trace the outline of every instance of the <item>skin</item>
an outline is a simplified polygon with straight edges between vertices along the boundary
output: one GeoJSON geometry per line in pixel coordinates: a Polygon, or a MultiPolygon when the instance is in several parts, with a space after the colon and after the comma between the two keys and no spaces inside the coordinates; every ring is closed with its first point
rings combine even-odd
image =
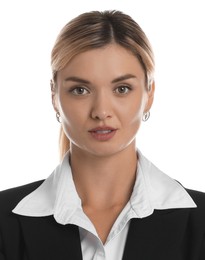
{"type": "Polygon", "coordinates": [[[133,54],[117,44],[111,44],[101,48],[87,51],[74,57],[65,68],[57,73],[57,87],[52,93],[52,97],[54,109],[60,112],[63,129],[70,140],[71,164],[73,176],[77,191],[82,201],[83,210],[92,221],[102,242],[104,243],[114,222],[119,214],[130,198],[136,175],[137,156],[136,153],[136,135],[139,129],[142,119],[143,113],[151,109],[154,93],[154,82],[148,92],[145,84],[145,77],[144,72],[138,60],[133,54]],[[90,130],[97,127],[103,127],[108,126],[116,130],[114,136],[107,140],[98,140],[91,135],[90,130]]]}

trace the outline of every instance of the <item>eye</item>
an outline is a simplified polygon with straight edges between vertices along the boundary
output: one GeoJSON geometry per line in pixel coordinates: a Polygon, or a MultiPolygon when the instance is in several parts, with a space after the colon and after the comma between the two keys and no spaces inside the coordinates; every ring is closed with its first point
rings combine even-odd
{"type": "Polygon", "coordinates": [[[118,87],[117,87],[114,92],[118,94],[127,94],[130,90],[131,92],[131,88],[127,86],[123,85],[118,87]]]}
{"type": "Polygon", "coordinates": [[[86,88],[82,87],[76,87],[72,89],[71,88],[70,92],[75,95],[84,95],[89,94],[89,92],[86,88]]]}

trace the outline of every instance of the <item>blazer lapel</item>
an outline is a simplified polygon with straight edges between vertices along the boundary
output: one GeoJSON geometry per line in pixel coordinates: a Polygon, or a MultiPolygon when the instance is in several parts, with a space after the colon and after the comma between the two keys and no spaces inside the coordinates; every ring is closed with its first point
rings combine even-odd
{"type": "Polygon", "coordinates": [[[141,219],[132,219],[131,221],[123,257],[123,260],[134,260],[139,259],[148,260],[152,259],[153,260],[174,260],[182,259],[181,252],[182,242],[184,233],[186,229],[186,225],[189,213],[189,209],[177,209],[175,210],[171,210],[155,211],[151,216],[141,219]]]}
{"type": "Polygon", "coordinates": [[[74,225],[65,225],[58,224],[52,216],[46,217],[25,217],[19,216],[21,224],[26,254],[29,260],[48,260],[55,260],[57,259],[66,260],[70,259],[75,260],[82,260],[82,256],[80,240],[79,231],[78,227],[74,225]]]}

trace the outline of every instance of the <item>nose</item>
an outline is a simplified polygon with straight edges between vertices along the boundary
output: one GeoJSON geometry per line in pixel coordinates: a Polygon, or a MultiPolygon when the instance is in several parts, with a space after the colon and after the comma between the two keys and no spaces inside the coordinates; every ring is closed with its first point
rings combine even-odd
{"type": "Polygon", "coordinates": [[[112,103],[108,96],[105,95],[105,93],[101,93],[101,94],[95,97],[94,98],[91,111],[91,115],[92,119],[99,120],[103,121],[104,120],[112,117],[112,111],[111,107],[112,107],[111,103],[112,103]]]}

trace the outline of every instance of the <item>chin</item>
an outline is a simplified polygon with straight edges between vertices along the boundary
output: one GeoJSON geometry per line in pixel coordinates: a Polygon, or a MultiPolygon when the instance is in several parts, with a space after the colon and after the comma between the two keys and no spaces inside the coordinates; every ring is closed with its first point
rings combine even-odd
{"type": "Polygon", "coordinates": [[[127,148],[123,146],[124,147],[114,147],[111,145],[106,146],[108,147],[103,147],[103,144],[102,146],[95,149],[87,149],[87,152],[91,154],[93,155],[91,156],[100,157],[110,157],[116,155],[120,153],[127,148]]]}

